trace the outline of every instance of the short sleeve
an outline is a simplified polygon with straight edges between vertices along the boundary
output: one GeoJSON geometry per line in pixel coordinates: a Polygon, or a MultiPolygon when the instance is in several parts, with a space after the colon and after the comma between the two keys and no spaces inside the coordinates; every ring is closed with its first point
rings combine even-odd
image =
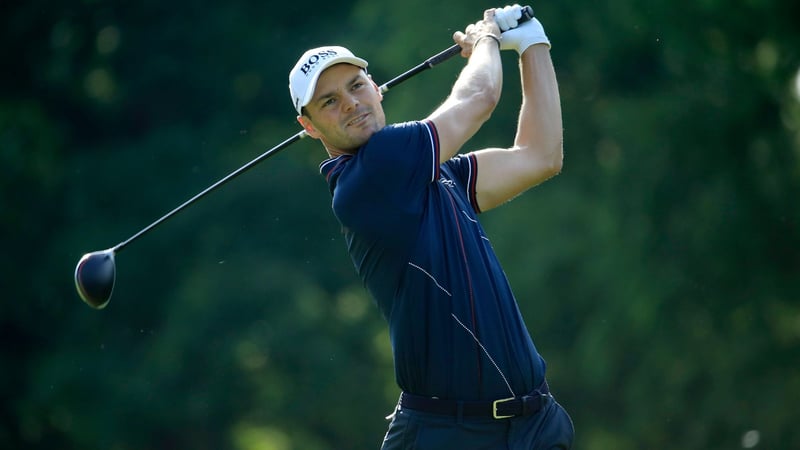
{"type": "Polygon", "coordinates": [[[470,153],[462,155],[457,155],[444,163],[445,169],[448,175],[456,182],[464,188],[468,200],[473,209],[476,213],[480,213],[481,211],[478,205],[476,188],[478,167],[477,163],[477,159],[474,153],[470,153]]]}

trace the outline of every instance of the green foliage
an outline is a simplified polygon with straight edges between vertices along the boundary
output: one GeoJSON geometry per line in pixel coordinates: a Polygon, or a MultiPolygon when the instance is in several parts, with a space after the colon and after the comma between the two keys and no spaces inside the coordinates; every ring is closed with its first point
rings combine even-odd
{"type": "MultiPolygon", "coordinates": [[[[381,84],[450,45],[452,33],[480,17],[487,2],[311,3],[280,5],[251,1],[229,3],[69,1],[6,2],[0,8],[0,78],[0,232],[6,257],[0,260],[4,296],[0,306],[0,448],[121,449],[173,448],[255,450],[377,448],[397,397],[385,324],[355,276],[330,207],[329,193],[316,168],[325,151],[312,139],[294,145],[161,226],[118,256],[118,282],[109,308],[97,313],[82,304],[74,291],[71,274],[81,254],[115,244],[298,130],[287,91],[287,71],[306,47],[342,43],[369,60],[372,77],[381,84]]],[[[540,351],[548,362],[550,384],[575,421],[578,449],[679,448],[800,448],[793,398],[800,398],[800,97],[800,39],[797,1],[687,2],[610,0],[532,4],[551,38],[564,111],[565,165],[562,174],[483,218],[540,351]]],[[[463,63],[456,58],[388,92],[384,102],[390,120],[421,119],[443,100],[463,63]]],[[[500,107],[469,147],[510,144],[519,104],[518,72],[513,55],[505,54],[506,82],[500,107]]]]}

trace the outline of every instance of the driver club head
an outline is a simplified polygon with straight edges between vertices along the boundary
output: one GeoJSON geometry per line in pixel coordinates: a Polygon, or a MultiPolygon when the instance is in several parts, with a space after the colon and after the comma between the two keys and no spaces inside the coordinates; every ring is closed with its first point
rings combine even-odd
{"type": "Polygon", "coordinates": [[[82,256],[77,265],[75,271],[75,284],[79,295],[83,301],[93,308],[98,309],[103,309],[109,302],[113,289],[115,281],[115,262],[113,249],[88,253],[82,256]]]}

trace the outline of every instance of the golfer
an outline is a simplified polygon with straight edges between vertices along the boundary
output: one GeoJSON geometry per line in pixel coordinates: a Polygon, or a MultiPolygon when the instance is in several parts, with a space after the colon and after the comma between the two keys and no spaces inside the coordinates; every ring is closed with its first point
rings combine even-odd
{"type": "Polygon", "coordinates": [[[573,438],[572,420],[550,393],[545,378],[545,361],[537,352],[505,275],[477,216],[500,205],[560,172],[562,165],[562,124],[559,94],[547,38],[540,22],[534,19],[518,24],[522,14],[519,4],[485,11],[483,19],[452,35],[467,61],[445,101],[423,120],[386,125],[380,89],[367,73],[367,62],[340,46],[327,46],[306,51],[289,74],[290,93],[301,125],[310,137],[320,140],[330,157],[319,166],[332,193],[332,209],[341,226],[353,264],[388,323],[394,359],[396,380],[402,392],[381,448],[386,449],[569,449],[573,438]],[[510,148],[489,148],[459,153],[463,146],[489,118],[498,103],[502,88],[501,50],[515,50],[520,56],[522,100],[514,143],[510,148]]]}

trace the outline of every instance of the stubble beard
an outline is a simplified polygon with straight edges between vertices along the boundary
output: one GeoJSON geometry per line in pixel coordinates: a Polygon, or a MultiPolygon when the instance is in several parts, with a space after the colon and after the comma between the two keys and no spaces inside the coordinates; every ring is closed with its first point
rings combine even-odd
{"type": "Polygon", "coordinates": [[[358,113],[344,122],[341,128],[342,135],[344,136],[342,148],[345,152],[353,154],[361,147],[377,132],[385,126],[385,119],[373,109],[369,109],[358,113]],[[355,120],[367,113],[364,124],[348,125],[351,121],[355,120]]]}

